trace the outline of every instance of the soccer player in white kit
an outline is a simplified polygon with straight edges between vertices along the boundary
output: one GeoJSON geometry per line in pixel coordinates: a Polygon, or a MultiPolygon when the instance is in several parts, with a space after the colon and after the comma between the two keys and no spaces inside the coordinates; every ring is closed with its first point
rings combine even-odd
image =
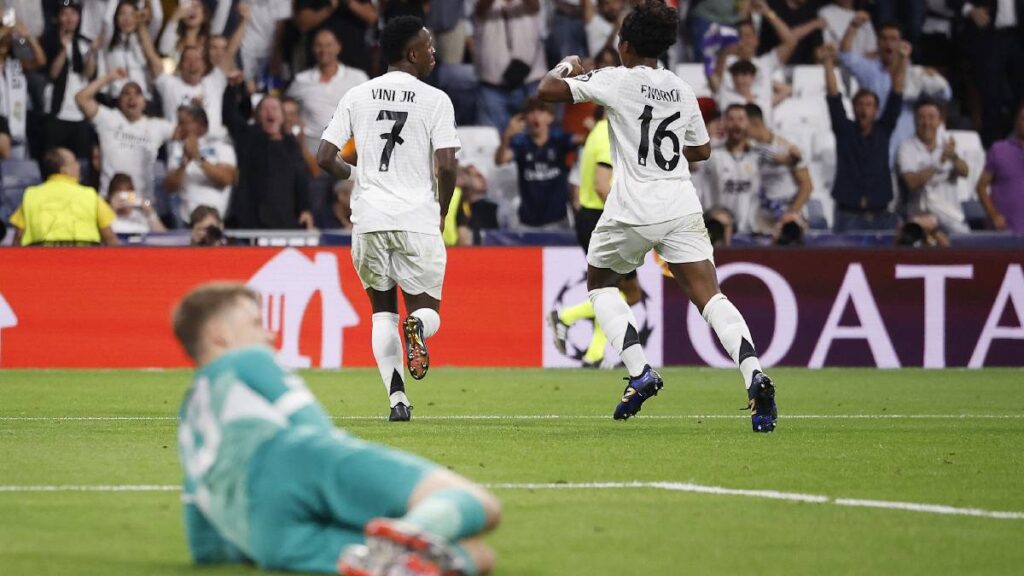
{"type": "Polygon", "coordinates": [[[623,66],[599,69],[583,76],[579,56],[569,56],[542,79],[538,91],[541,98],[553,102],[593,101],[606,107],[609,119],[614,183],[603,213],[592,236],[588,251],[588,290],[598,320],[629,371],[628,383],[614,413],[614,419],[626,419],[639,412],[644,401],[657,393],[664,386],[661,377],[648,364],[636,330],[636,319],[615,288],[621,276],[640,267],[648,251],[655,249],[667,263],[680,287],[699,309],[741,371],[747,391],[754,432],[772,432],[777,418],[773,383],[761,370],[748,328],[739,310],[719,291],[711,244],[704,224],[700,202],[690,178],[688,163],[707,160],[711,152],[710,141],[693,89],[670,71],[658,68],[658,57],[676,42],[677,11],[656,0],[646,0],[625,18],[620,30],[618,48],[623,66]]]}
{"type": "Polygon", "coordinates": [[[352,260],[373,308],[372,349],[391,404],[390,421],[409,421],[410,407],[401,372],[402,343],[398,333],[399,323],[397,289],[401,288],[409,315],[402,323],[409,374],[415,379],[423,378],[430,364],[426,341],[440,328],[439,308],[447,256],[441,234],[455,184],[457,169],[456,153],[461,146],[456,129],[453,105],[446,94],[418,80],[430,74],[435,64],[433,38],[417,17],[397,17],[388,23],[381,35],[382,50],[390,65],[386,74],[353,88],[342,98],[322,137],[316,160],[323,169],[339,179],[350,179],[353,168],[338,155],[349,138],[354,138],[359,161],[355,169],[356,183],[352,198],[352,260]]]}

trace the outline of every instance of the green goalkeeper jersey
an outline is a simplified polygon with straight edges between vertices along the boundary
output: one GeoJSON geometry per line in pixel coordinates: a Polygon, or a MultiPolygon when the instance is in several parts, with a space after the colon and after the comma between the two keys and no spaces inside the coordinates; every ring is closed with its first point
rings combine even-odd
{"type": "Polygon", "coordinates": [[[315,399],[300,377],[286,370],[277,362],[271,349],[262,345],[230,351],[198,371],[179,412],[179,454],[184,472],[185,521],[190,550],[195,561],[201,563],[230,561],[252,556],[249,543],[249,512],[248,486],[252,458],[264,443],[280,434],[300,434],[333,430],[330,417],[315,399]]]}

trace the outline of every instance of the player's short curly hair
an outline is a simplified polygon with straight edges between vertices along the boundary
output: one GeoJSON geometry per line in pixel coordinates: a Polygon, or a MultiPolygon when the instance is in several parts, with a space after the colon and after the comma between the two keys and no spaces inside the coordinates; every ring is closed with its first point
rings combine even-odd
{"type": "Polygon", "coordinates": [[[424,23],[420,18],[412,16],[400,16],[390,20],[381,33],[381,44],[383,53],[388,63],[392,64],[400,61],[404,58],[408,42],[417,36],[424,27],[424,23]]]}
{"type": "Polygon", "coordinates": [[[677,29],[679,20],[677,10],[668,6],[660,0],[644,0],[625,18],[620,33],[621,39],[628,42],[637,54],[646,58],[658,58],[677,41],[677,29]]]}

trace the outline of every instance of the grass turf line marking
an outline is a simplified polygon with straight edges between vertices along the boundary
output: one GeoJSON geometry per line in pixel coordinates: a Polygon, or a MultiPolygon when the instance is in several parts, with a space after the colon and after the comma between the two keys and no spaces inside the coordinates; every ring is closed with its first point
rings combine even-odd
{"type": "MultiPolygon", "coordinates": [[[[827,504],[846,507],[881,509],[945,515],[1014,520],[1024,520],[1024,512],[987,510],[976,508],[964,508],[945,505],[864,499],[836,498],[830,496],[770,490],[739,489],[678,482],[595,482],[591,483],[498,483],[482,484],[486,488],[494,490],[626,490],[644,489],[705,494],[721,496],[737,496],[813,504],[827,504]]],[[[176,492],[181,490],[179,485],[0,485],[0,493],[94,492],[176,492]]]]}
{"type": "MultiPolygon", "coordinates": [[[[873,420],[928,419],[1024,419],[1024,414],[838,414],[781,414],[782,419],[810,420],[817,419],[873,420]]],[[[606,420],[611,417],[605,415],[427,415],[415,417],[416,420],[437,420],[441,421],[478,420],[606,420]]],[[[0,416],[0,422],[5,421],[176,421],[177,417],[169,416],[0,416]]],[[[713,415],[648,415],[636,417],[645,420],[679,420],[744,419],[750,416],[746,414],[729,415],[715,414],[713,415]]],[[[367,421],[386,420],[386,416],[353,415],[355,416],[332,416],[334,421],[367,421]]]]}

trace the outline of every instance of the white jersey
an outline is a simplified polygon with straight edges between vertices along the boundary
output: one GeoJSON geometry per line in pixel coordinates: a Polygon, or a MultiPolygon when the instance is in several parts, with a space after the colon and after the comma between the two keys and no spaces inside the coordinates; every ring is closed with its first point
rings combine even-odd
{"type": "Polygon", "coordinates": [[[702,146],[710,141],[694,92],[691,87],[670,71],[641,66],[631,68],[617,67],[602,68],[581,76],[566,79],[575,102],[593,101],[606,107],[609,120],[613,170],[616,175],[604,210],[607,217],[626,224],[637,225],[655,224],[703,211],[691,180],[687,161],[683,156],[683,146],[702,146]]]}
{"type": "Polygon", "coordinates": [[[710,160],[706,164],[711,203],[713,208],[726,208],[733,214],[736,232],[741,233],[748,233],[752,230],[753,218],[759,203],[760,176],[759,171],[760,155],[750,145],[735,154],[724,146],[713,148],[710,160]]]}
{"type": "Polygon", "coordinates": [[[435,189],[434,150],[461,147],[455,124],[453,104],[445,93],[420,81],[408,73],[394,71],[354,87],[344,95],[321,138],[341,149],[350,138],[354,138],[359,160],[355,168],[356,182],[352,198],[352,220],[355,230],[359,233],[396,230],[440,234],[440,212],[435,189]]]}

